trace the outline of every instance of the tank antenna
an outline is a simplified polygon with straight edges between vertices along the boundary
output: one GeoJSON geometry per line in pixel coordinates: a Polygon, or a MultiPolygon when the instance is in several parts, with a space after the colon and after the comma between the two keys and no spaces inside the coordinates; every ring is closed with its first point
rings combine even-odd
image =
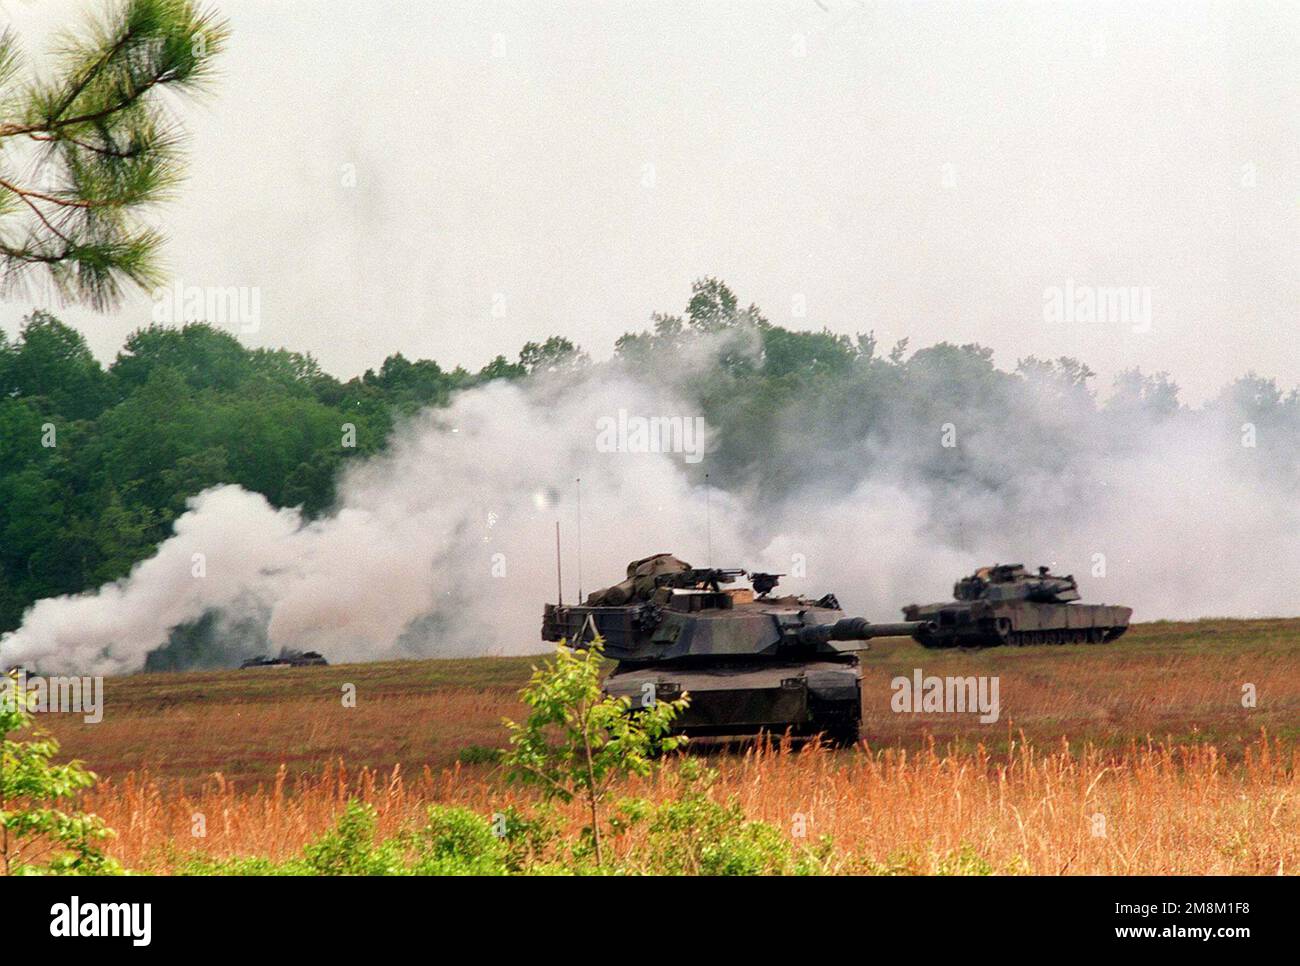
{"type": "Polygon", "coordinates": [[[557,606],[563,606],[561,558],[560,523],[557,519],[555,526],[556,550],[557,586],[557,606]]]}
{"type": "Polygon", "coordinates": [[[706,546],[707,550],[706,557],[708,565],[711,569],[713,562],[711,544],[711,517],[710,494],[709,473],[705,472],[706,521],[706,546]]]}
{"type": "Polygon", "coordinates": [[[577,477],[575,481],[577,488],[577,570],[578,592],[577,602],[580,606],[583,600],[582,587],[582,515],[581,492],[581,478],[577,477]]]}

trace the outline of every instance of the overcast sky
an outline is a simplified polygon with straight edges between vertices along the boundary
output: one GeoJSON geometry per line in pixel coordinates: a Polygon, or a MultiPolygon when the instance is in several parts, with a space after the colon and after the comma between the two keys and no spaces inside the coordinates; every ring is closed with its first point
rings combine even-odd
{"type": "MultiPolygon", "coordinates": [[[[1297,4],[902,4],[819,0],[742,4],[298,2],[220,2],[234,35],[210,98],[183,109],[193,136],[192,177],[161,217],[168,233],[167,266],[185,285],[258,287],[261,327],[244,342],[313,352],[331,373],[350,377],[396,351],[474,368],[528,340],[563,333],[603,357],[621,332],[646,325],[651,311],[682,309],[693,277],[718,274],[777,323],[853,333],[873,328],[886,344],[907,335],[913,348],[943,340],[988,344],[1005,367],[1023,355],[1077,355],[1109,379],[1124,367],[1170,371],[1194,402],[1250,369],[1300,385],[1300,16],[1297,4]],[[1149,289],[1152,323],[1046,321],[1044,291],[1072,284],[1149,289]]],[[[62,310],[107,362],[128,332],[151,319],[151,299],[142,292],[112,314],[62,310]]],[[[89,4],[67,0],[0,1],[31,54],[89,4]]],[[[13,332],[32,302],[0,303],[0,323],[13,332]]]]}

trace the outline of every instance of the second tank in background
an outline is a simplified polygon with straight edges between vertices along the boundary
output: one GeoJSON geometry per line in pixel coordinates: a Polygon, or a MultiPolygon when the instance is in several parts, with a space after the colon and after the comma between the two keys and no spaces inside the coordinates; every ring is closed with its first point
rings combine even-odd
{"type": "Polygon", "coordinates": [[[928,621],[926,629],[916,635],[919,642],[928,647],[970,647],[1107,642],[1116,639],[1127,630],[1132,611],[1129,607],[1099,604],[1082,604],[1074,576],[1056,576],[1043,566],[1033,575],[1020,564],[986,566],[955,584],[953,601],[903,607],[903,614],[909,621],[928,621]]]}

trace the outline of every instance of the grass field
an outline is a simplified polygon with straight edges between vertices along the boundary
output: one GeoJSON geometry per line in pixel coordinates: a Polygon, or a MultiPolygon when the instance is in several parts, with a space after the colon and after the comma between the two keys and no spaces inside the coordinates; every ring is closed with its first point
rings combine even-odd
{"type": "MultiPolygon", "coordinates": [[[[831,835],[844,850],[844,871],[991,871],[1146,873],[1272,873],[1300,868],[1300,781],[1296,757],[1300,732],[1300,619],[1145,624],[1111,645],[931,653],[907,641],[881,642],[864,657],[864,745],[852,750],[700,748],[708,764],[718,770],[717,796],[735,795],[749,815],[810,836],[831,835]],[[997,724],[980,725],[972,715],[906,715],[890,710],[890,679],[918,668],[935,675],[997,675],[1002,713],[997,724]],[[1256,707],[1242,706],[1245,685],[1254,685],[1256,707]]],[[[491,763],[462,764],[503,743],[502,716],[520,716],[517,694],[536,658],[485,658],[234,672],[141,675],[107,681],[104,720],[96,726],[52,716],[41,722],[104,780],[88,801],[121,834],[112,850],[133,867],[165,869],[183,852],[288,854],[326,826],[349,795],[375,803],[383,827],[396,828],[432,800],[465,803],[486,813],[530,804],[530,794],[505,785],[491,763]],[[205,815],[206,837],[190,834],[195,814],[205,815]],[[343,706],[343,686],[355,685],[356,707],[343,706]]],[[[667,794],[632,782],[628,791],[667,794]]]]}

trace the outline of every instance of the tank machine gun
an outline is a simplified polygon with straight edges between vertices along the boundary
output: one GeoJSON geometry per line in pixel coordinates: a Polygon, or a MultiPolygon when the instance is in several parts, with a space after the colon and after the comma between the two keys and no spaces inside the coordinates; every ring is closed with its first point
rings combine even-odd
{"type": "Polygon", "coordinates": [[[720,592],[720,585],[734,583],[736,579],[748,575],[744,569],[701,568],[689,568],[682,571],[663,573],[655,576],[655,586],[682,589],[709,589],[716,593],[720,592]]]}

